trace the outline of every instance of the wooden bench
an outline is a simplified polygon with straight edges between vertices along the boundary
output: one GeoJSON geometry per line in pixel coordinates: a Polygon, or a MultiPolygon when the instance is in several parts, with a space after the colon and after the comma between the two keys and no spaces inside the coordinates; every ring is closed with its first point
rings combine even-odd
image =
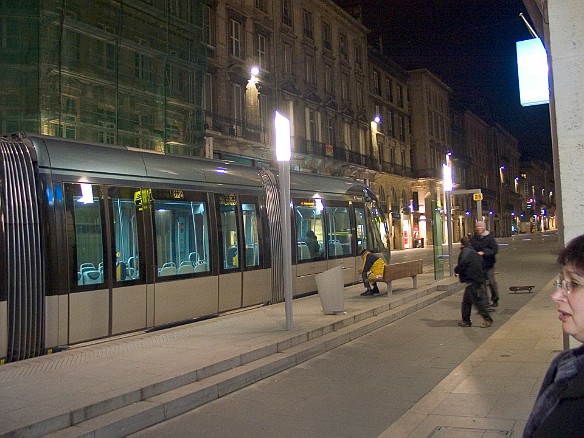
{"type": "Polygon", "coordinates": [[[509,290],[514,293],[520,293],[520,291],[527,291],[527,293],[531,293],[532,289],[535,288],[535,285],[524,285],[522,286],[513,286],[509,287],[509,290]]]}
{"type": "Polygon", "coordinates": [[[403,278],[411,277],[413,281],[413,288],[417,288],[417,275],[422,273],[423,269],[423,263],[422,259],[416,260],[386,265],[385,264],[383,277],[378,277],[374,280],[377,282],[385,282],[387,285],[388,296],[392,294],[392,281],[403,278]]]}

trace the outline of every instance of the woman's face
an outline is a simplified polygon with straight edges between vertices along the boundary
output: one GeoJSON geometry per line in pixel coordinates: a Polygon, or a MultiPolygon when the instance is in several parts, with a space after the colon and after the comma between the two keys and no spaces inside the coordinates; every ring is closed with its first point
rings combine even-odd
{"type": "Polygon", "coordinates": [[[584,342],[584,274],[577,272],[572,265],[565,265],[562,270],[562,274],[564,282],[563,286],[557,287],[552,294],[552,298],[556,303],[559,314],[559,318],[562,323],[562,328],[565,333],[572,336],[580,342],[584,342]]]}

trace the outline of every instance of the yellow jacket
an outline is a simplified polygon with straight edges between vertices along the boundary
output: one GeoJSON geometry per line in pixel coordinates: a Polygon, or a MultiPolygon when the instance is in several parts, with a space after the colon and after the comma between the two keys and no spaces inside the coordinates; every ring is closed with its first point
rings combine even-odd
{"type": "Polygon", "coordinates": [[[384,267],[385,265],[384,260],[368,251],[362,254],[363,263],[360,272],[366,272],[369,279],[374,279],[378,277],[383,277],[384,267]]]}

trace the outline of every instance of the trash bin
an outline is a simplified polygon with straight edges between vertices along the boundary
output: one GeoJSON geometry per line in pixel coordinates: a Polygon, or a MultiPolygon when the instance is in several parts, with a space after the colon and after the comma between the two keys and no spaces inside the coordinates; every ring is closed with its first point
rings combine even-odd
{"type": "Polygon", "coordinates": [[[344,313],[344,287],[343,274],[341,266],[337,266],[326,271],[316,275],[315,278],[317,285],[318,293],[323,309],[324,314],[335,314],[344,313]]]}

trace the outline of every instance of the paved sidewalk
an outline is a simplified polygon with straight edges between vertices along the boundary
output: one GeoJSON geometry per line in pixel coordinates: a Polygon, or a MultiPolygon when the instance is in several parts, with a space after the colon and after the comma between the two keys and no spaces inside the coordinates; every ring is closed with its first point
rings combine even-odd
{"type": "Polygon", "coordinates": [[[545,287],[518,311],[439,384],[382,434],[381,438],[439,438],[520,437],[546,371],[551,361],[563,348],[561,325],[557,317],[556,306],[550,297],[553,287],[551,283],[545,287]]]}
{"type": "Polygon", "coordinates": [[[77,347],[55,354],[0,366],[0,436],[124,436],[175,416],[337,347],[435,302],[459,290],[456,277],[435,282],[432,272],[418,276],[418,288],[413,290],[411,278],[393,281],[393,296],[361,297],[362,285],[344,288],[345,315],[324,315],[318,294],[293,301],[294,330],[287,332],[283,303],[237,312],[212,319],[156,332],[135,334],[77,347]]]}

